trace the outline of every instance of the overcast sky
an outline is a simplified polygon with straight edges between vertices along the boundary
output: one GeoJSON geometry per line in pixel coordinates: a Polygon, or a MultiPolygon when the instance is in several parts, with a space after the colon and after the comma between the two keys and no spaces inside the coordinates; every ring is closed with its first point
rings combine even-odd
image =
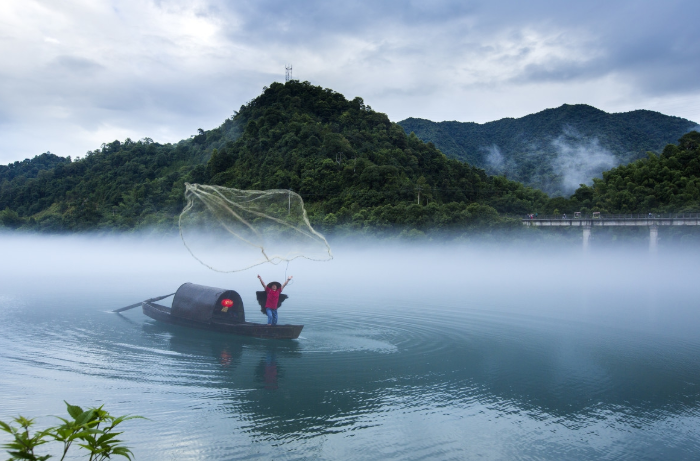
{"type": "Polygon", "coordinates": [[[700,121],[700,1],[492,1],[374,1],[178,0],[1,0],[0,5],[0,164],[23,159],[46,151],[75,157],[116,139],[151,137],[158,142],[175,142],[196,133],[197,128],[212,129],[273,81],[284,81],[284,63],[292,63],[294,78],[339,91],[350,99],[357,96],[395,122],[411,116],[437,121],[450,120],[484,122],[507,117],[518,117],[566,103],[586,103],[610,112],[649,109],[700,121]]]}

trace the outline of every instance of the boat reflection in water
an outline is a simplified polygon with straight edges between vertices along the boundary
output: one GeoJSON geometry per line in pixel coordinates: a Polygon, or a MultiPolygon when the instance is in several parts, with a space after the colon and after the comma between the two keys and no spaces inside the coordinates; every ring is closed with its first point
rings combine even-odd
{"type": "MultiPolygon", "coordinates": [[[[352,428],[388,424],[383,418],[388,409],[426,416],[434,414],[434,408],[444,408],[443,412],[460,414],[468,408],[495,411],[510,418],[533,418],[551,422],[575,420],[583,426],[593,426],[612,409],[624,406],[630,419],[659,418],[699,406],[700,393],[689,391],[688,382],[700,382],[700,369],[687,363],[664,359],[655,348],[627,337],[602,343],[593,339],[594,328],[576,327],[578,331],[545,332],[532,325],[500,324],[495,336],[488,322],[468,334],[444,327],[442,341],[423,341],[414,329],[412,341],[391,352],[353,350],[337,351],[311,350],[308,341],[265,340],[224,335],[153,323],[142,325],[146,336],[168,336],[167,347],[180,355],[167,363],[178,369],[180,384],[218,389],[214,394],[208,393],[228,415],[243,424],[243,429],[256,439],[275,440],[341,432],[352,428]],[[587,345],[585,354],[552,346],[566,341],[587,345]],[[571,373],[570,369],[586,369],[585,379],[571,373]]],[[[406,330],[400,325],[384,339],[398,345],[406,330]]],[[[425,337],[435,338],[433,332],[426,332],[425,337]]]]}
{"type": "Polygon", "coordinates": [[[264,388],[268,390],[277,390],[279,386],[278,380],[283,373],[283,370],[278,368],[276,353],[273,351],[268,351],[264,359],[262,359],[256,369],[256,378],[264,383],[264,388]]]}
{"type": "Polygon", "coordinates": [[[167,336],[168,350],[189,361],[197,362],[209,358],[218,366],[210,369],[205,381],[197,384],[215,385],[219,387],[228,387],[234,389],[249,388],[277,390],[285,374],[283,363],[302,358],[299,343],[295,341],[277,340],[267,340],[199,331],[172,325],[165,325],[158,323],[144,323],[141,328],[146,336],[167,336]]]}

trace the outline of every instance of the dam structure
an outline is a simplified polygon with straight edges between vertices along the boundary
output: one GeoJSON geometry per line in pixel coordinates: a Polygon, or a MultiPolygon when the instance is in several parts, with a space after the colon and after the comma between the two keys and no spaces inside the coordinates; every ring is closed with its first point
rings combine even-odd
{"type": "Polygon", "coordinates": [[[700,226],[700,213],[658,214],[654,213],[642,214],[616,214],[604,215],[596,212],[590,215],[584,215],[576,212],[573,217],[562,216],[538,216],[530,215],[522,221],[525,226],[546,227],[581,227],[583,232],[583,250],[588,250],[592,227],[628,227],[633,226],[637,227],[644,226],[649,228],[649,250],[653,253],[657,252],[658,238],[658,229],[662,226],[700,226]]]}

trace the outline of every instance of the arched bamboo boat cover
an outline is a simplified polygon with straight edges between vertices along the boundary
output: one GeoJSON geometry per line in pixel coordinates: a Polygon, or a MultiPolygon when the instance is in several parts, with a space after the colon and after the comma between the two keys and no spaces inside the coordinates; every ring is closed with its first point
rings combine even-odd
{"type": "Polygon", "coordinates": [[[239,294],[233,290],[204,286],[191,283],[185,283],[179,287],[174,297],[172,304],[172,315],[181,318],[204,323],[210,323],[213,316],[217,317],[224,315],[231,320],[237,322],[245,322],[245,315],[243,303],[239,294]],[[221,301],[225,299],[229,299],[233,301],[233,306],[229,308],[227,313],[223,314],[221,311],[223,307],[221,301]]]}

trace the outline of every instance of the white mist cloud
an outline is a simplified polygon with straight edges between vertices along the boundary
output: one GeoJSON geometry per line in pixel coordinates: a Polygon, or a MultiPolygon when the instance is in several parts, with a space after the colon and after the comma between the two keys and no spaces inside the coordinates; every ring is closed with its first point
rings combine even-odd
{"type": "Polygon", "coordinates": [[[557,155],[551,164],[555,173],[561,176],[562,187],[568,194],[572,193],[582,184],[591,185],[593,177],[601,177],[602,172],[618,165],[618,161],[612,153],[600,145],[598,138],[584,139],[571,129],[565,128],[564,133],[552,141],[552,145],[556,150],[557,155]]]}
{"type": "Polygon", "coordinates": [[[497,145],[494,144],[485,149],[487,150],[486,160],[487,164],[495,171],[501,171],[504,165],[504,157],[500,149],[497,145]]]}

